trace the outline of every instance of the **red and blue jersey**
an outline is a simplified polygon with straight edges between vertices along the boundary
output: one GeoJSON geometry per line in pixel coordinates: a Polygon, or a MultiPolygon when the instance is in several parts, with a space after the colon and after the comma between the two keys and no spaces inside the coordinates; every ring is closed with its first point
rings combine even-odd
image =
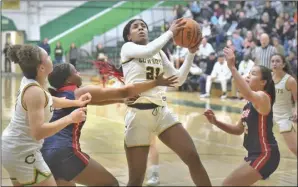
{"type": "Polygon", "coordinates": [[[266,155],[269,155],[265,153],[267,153],[274,150],[278,150],[278,145],[273,133],[273,115],[272,108],[268,115],[263,115],[261,114],[256,110],[251,102],[249,102],[244,106],[242,116],[242,121],[245,128],[244,141],[243,145],[246,149],[248,151],[248,155],[255,154],[259,154],[263,155],[264,158],[259,158],[262,159],[266,159],[266,155]]]}
{"type": "MultiPolygon", "coordinates": [[[[66,127],[54,135],[45,139],[43,145],[42,149],[45,150],[50,149],[71,148],[73,148],[74,152],[80,154],[81,149],[79,140],[81,134],[81,130],[85,122],[80,123],[82,124],[71,124],[66,127]]],[[[57,92],[56,97],[69,99],[70,100],[75,100],[75,94],[74,92],[77,87],[73,85],[69,85],[71,86],[67,86],[60,88],[57,92]]],[[[54,111],[53,116],[50,122],[52,122],[60,119],[68,115],[73,111],[79,107],[68,107],[70,108],[57,109],[54,111]]],[[[84,157],[83,153],[82,155],[77,155],[83,157],[84,157]]]]}

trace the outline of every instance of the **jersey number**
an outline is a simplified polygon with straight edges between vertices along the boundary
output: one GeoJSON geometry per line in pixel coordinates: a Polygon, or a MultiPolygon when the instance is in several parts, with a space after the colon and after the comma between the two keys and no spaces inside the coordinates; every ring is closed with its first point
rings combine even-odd
{"type": "Polygon", "coordinates": [[[146,79],[153,80],[158,76],[160,72],[160,68],[156,68],[149,66],[146,68],[146,79]]]}

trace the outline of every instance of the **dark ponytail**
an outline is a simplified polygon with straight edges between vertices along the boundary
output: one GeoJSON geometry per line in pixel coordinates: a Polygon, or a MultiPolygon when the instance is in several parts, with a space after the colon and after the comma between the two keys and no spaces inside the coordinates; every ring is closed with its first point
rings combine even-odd
{"type": "Polygon", "coordinates": [[[49,74],[48,79],[49,83],[52,88],[48,88],[49,91],[54,97],[57,93],[58,92],[54,89],[58,89],[64,86],[66,81],[71,75],[71,65],[68,63],[61,63],[63,64],[58,64],[53,67],[53,71],[49,74]]]}
{"type": "Polygon", "coordinates": [[[261,72],[262,76],[262,80],[266,80],[266,85],[265,83],[264,91],[270,96],[271,100],[271,105],[272,107],[275,101],[275,96],[276,98],[275,93],[276,95],[275,88],[275,84],[272,78],[272,71],[268,68],[264,66],[260,65],[259,65],[261,72]]]}

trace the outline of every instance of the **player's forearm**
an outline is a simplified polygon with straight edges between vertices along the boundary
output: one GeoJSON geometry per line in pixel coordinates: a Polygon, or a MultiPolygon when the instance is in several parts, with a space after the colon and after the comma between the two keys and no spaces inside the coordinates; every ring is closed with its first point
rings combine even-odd
{"type": "Polygon", "coordinates": [[[64,98],[52,97],[53,99],[53,107],[56,108],[65,108],[74,107],[78,106],[78,104],[77,100],[71,100],[64,98]]]}
{"type": "Polygon", "coordinates": [[[181,86],[185,81],[188,75],[194,59],[195,53],[194,54],[190,53],[189,52],[185,59],[182,65],[179,70],[179,75],[177,76],[178,78],[178,86],[181,86]]]}
{"type": "Polygon", "coordinates": [[[232,75],[234,79],[236,86],[239,90],[239,91],[245,99],[250,100],[252,99],[250,99],[252,96],[252,91],[248,84],[245,82],[244,78],[240,75],[235,67],[231,68],[232,75]]]}
{"type": "Polygon", "coordinates": [[[243,133],[242,129],[241,129],[236,125],[227,124],[223,122],[216,120],[217,121],[213,124],[215,125],[222,130],[230,134],[237,135],[241,135],[243,133]]]}
{"type": "Polygon", "coordinates": [[[132,97],[133,97],[140,94],[141,93],[149,90],[157,86],[157,81],[155,80],[150,80],[152,81],[147,81],[139,83],[133,83],[135,84],[125,86],[125,87],[127,94],[125,98],[132,97]]]}
{"type": "Polygon", "coordinates": [[[72,123],[71,117],[69,115],[57,120],[50,123],[45,123],[41,125],[37,128],[35,128],[32,130],[32,134],[35,139],[38,140],[44,139],[51,136],[55,134],[67,126],[72,123]]]}
{"type": "Polygon", "coordinates": [[[162,34],[162,35],[146,45],[134,45],[128,44],[125,49],[124,52],[125,56],[129,58],[147,58],[151,57],[159,52],[173,36],[173,32],[172,31],[168,31],[162,34]]]}

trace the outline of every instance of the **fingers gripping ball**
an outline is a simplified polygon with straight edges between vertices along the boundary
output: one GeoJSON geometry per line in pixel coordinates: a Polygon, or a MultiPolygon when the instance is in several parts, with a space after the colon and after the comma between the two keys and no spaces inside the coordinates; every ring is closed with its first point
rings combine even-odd
{"type": "Polygon", "coordinates": [[[183,18],[186,23],[185,28],[184,28],[177,33],[174,37],[174,42],[178,45],[182,47],[189,48],[195,47],[196,46],[201,42],[202,38],[202,33],[200,27],[200,26],[197,22],[192,19],[188,18],[183,18]]]}

